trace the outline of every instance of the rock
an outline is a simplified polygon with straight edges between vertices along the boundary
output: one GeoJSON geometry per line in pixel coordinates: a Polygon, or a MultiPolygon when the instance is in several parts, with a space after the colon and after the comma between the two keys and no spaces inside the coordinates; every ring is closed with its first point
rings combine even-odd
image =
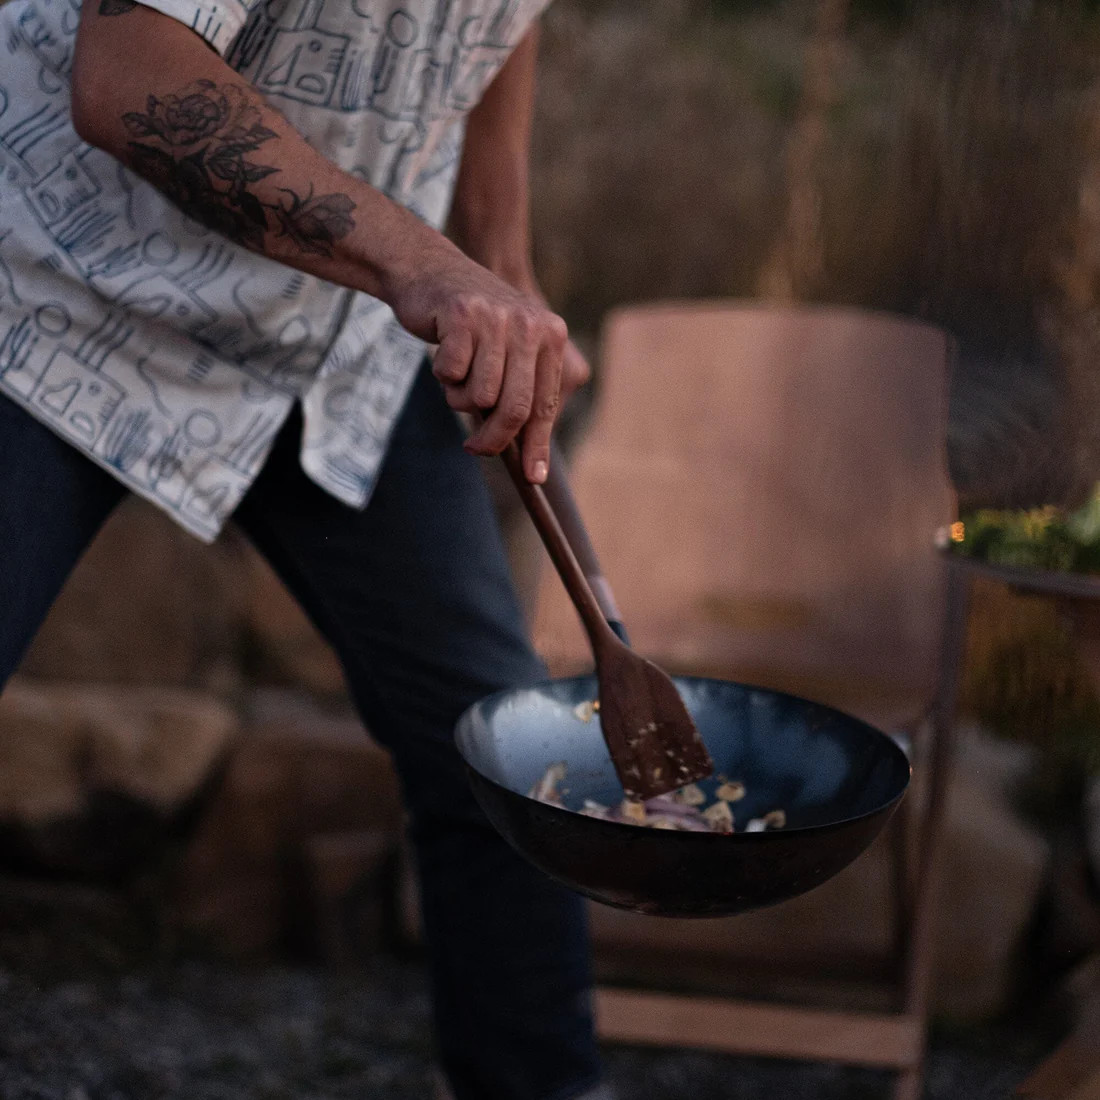
{"type": "Polygon", "coordinates": [[[164,811],[186,801],[200,786],[238,728],[236,714],[211,696],[178,689],[47,683],[15,677],[0,698],[0,816],[32,822],[81,810],[93,790],[126,794],[164,811]]]}
{"type": "Polygon", "coordinates": [[[180,689],[45,683],[21,677],[10,682],[0,701],[0,862],[25,869],[117,878],[137,869],[175,836],[204,794],[238,727],[235,713],[209,695],[180,689]]]}
{"type": "Polygon", "coordinates": [[[13,678],[0,698],[0,819],[17,820],[31,825],[78,813],[84,805],[87,793],[85,788],[86,728],[81,716],[63,707],[44,690],[37,690],[13,678]]]}
{"type": "Polygon", "coordinates": [[[382,948],[394,882],[396,843],[392,832],[376,830],[336,833],[320,833],[306,839],[304,848],[309,894],[312,901],[313,952],[329,964],[348,964],[382,948]]]}
{"type": "Polygon", "coordinates": [[[938,1012],[965,1021],[990,1018],[1004,1008],[1011,991],[1014,958],[1035,908],[1050,862],[1050,845],[1018,818],[1011,805],[1011,794],[1029,768],[1033,754],[1024,747],[995,741],[970,730],[962,739],[951,791],[937,939],[935,1008],[938,1012]]]}
{"type": "Polygon", "coordinates": [[[342,671],[334,654],[265,561],[236,530],[229,528],[212,547],[201,544],[144,501],[126,500],[109,520],[67,583],[21,666],[26,674],[43,679],[204,687],[223,692],[237,688],[244,675],[260,682],[289,684],[327,695],[339,695],[344,689],[342,671]]]}
{"type": "Polygon", "coordinates": [[[247,724],[231,758],[222,785],[185,859],[178,890],[180,918],[184,926],[231,955],[266,954],[291,944],[322,955],[351,953],[334,931],[333,920],[343,927],[372,925],[370,911],[383,887],[378,871],[387,849],[396,849],[402,829],[402,811],[397,781],[387,752],[370,739],[354,715],[327,711],[294,692],[268,691],[253,698],[247,724]],[[361,890],[357,869],[371,881],[361,890]]]}
{"type": "Polygon", "coordinates": [[[240,647],[241,599],[241,559],[232,536],[209,548],[190,536],[152,506],[130,498],[117,509],[77,567],[46,620],[21,666],[25,674],[42,679],[104,683],[150,683],[175,686],[205,686],[220,682],[230,673],[240,647]]]}

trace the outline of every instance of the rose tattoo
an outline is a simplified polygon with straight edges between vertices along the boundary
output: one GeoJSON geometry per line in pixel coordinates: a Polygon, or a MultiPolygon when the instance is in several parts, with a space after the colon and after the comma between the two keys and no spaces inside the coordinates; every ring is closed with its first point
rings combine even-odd
{"type": "Polygon", "coordinates": [[[331,257],[333,244],[352,230],[354,202],[344,194],[300,195],[290,188],[277,188],[282,198],[265,202],[249,186],[281,171],[249,158],[278,134],[264,125],[260,111],[248,100],[243,87],[200,80],[179,94],[148,97],[144,112],[128,112],[122,120],[133,139],[129,144],[131,167],[161,190],[189,216],[241,244],[262,252],[266,232],[290,238],[301,251],[331,257]]]}

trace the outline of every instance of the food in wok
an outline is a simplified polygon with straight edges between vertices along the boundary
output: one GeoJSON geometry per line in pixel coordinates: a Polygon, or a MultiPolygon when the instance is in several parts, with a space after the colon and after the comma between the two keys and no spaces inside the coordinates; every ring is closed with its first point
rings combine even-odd
{"type": "MultiPolygon", "coordinates": [[[[577,811],[586,816],[625,824],[676,831],[730,834],[735,832],[736,821],[731,805],[745,798],[746,789],[743,783],[719,776],[711,800],[699,784],[689,784],[673,792],[643,802],[624,798],[617,806],[611,806],[586,798],[577,811]]],[[[567,763],[559,762],[549,766],[531,790],[529,797],[549,805],[570,809],[566,802],[568,790],[564,785],[568,774],[567,763]]],[[[742,831],[756,832],[783,828],[787,822],[785,812],[780,809],[749,820],[742,831]]]]}

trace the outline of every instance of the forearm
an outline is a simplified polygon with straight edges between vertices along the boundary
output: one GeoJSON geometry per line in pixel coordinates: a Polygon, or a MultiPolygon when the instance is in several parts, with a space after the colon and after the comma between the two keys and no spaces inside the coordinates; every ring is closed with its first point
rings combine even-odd
{"type": "MultiPolygon", "coordinates": [[[[271,105],[184,25],[139,5],[118,15],[99,14],[99,0],[84,3],[73,80],[73,122],[84,139],[106,150],[159,188],[186,213],[252,250],[301,270],[390,301],[399,282],[412,276],[417,256],[425,252],[444,258],[457,250],[408,211],[386,198],[382,193],[341,170],[314,150],[271,105]]],[[[112,0],[116,12],[127,6],[112,0]]]]}
{"type": "MultiPolygon", "coordinates": [[[[84,0],[73,75],[73,121],[79,134],[145,177],[190,216],[263,255],[328,280],[374,295],[392,306],[398,321],[412,334],[438,346],[433,367],[453,408],[464,411],[485,410],[489,416],[465,446],[476,454],[498,453],[521,432],[525,472],[533,482],[546,479],[552,426],[560,408],[567,340],[566,325],[519,282],[487,269],[405,209],[324,158],[249,84],[180,22],[125,0],[84,0]]],[[[491,261],[498,246],[513,255],[513,229],[500,233],[485,228],[502,224],[497,218],[479,219],[471,205],[472,240],[487,247],[480,255],[491,261]]]]}
{"type": "Polygon", "coordinates": [[[469,117],[462,160],[456,186],[451,218],[451,235],[466,253],[517,287],[532,289],[535,285],[530,263],[531,251],[529,221],[529,163],[538,43],[538,29],[532,29],[512,54],[469,117]]]}

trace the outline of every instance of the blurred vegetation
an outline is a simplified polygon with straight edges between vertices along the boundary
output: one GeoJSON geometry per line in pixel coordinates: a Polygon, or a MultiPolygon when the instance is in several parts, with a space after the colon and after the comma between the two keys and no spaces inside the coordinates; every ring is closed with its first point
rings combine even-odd
{"type": "Polygon", "coordinates": [[[952,527],[950,547],[954,552],[996,565],[1013,568],[1091,574],[1100,574],[1100,490],[1083,507],[1071,511],[1050,505],[1028,510],[981,509],[966,516],[952,527]]]}
{"type": "Polygon", "coordinates": [[[1091,180],[1100,144],[1090,125],[1096,112],[1100,25],[1079,2],[1009,3],[996,0],[855,3],[833,53],[824,138],[809,162],[797,150],[818,0],[599,0],[559,0],[548,11],[535,157],[535,236],[540,270],[551,298],[578,332],[593,335],[607,309],[621,302],[670,297],[749,297],[769,292],[766,273],[778,254],[794,198],[810,206],[818,239],[786,259],[794,298],[894,310],[943,324],[960,343],[961,363],[955,379],[952,469],[967,506],[1023,506],[1083,498],[1100,471],[1093,418],[1079,411],[1097,407],[1091,349],[1098,263],[1089,244],[1091,180]]]}

